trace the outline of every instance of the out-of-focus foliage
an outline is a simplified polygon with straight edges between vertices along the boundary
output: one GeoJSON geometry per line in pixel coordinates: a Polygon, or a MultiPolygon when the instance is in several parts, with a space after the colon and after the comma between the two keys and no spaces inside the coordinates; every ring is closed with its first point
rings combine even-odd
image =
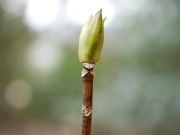
{"type": "Polygon", "coordinates": [[[35,36],[32,31],[27,28],[23,22],[21,16],[15,17],[12,15],[5,13],[0,7],[0,116],[3,120],[7,116],[11,115],[11,111],[12,111],[5,102],[4,99],[4,89],[7,87],[8,83],[14,79],[18,78],[22,78],[26,77],[26,72],[24,66],[24,54],[28,44],[33,41],[34,38],[35,40],[35,36]]]}
{"type": "MultiPolygon", "coordinates": [[[[94,91],[92,131],[92,135],[176,135],[180,134],[179,128],[180,122],[180,82],[180,37],[180,2],[177,0],[166,0],[162,1],[158,0],[146,1],[141,0],[142,3],[138,10],[132,10],[133,14],[129,14],[128,11],[122,9],[127,3],[122,0],[120,1],[111,1],[116,13],[113,23],[105,28],[105,42],[101,60],[95,65],[94,91]]],[[[37,33],[28,28],[23,19],[23,15],[14,16],[7,13],[0,7],[0,134],[6,135],[15,134],[21,135],[38,134],[53,134],[61,134],[65,135],[78,134],[80,130],[81,115],[82,81],[80,73],[82,67],[77,55],[78,45],[78,38],[82,27],[72,25],[59,28],[60,33],[59,38],[64,38],[58,44],[57,51],[62,52],[61,60],[52,71],[44,74],[39,70],[34,70],[27,61],[27,56],[28,50],[32,43],[39,38],[48,37],[48,30],[41,33],[37,33]],[[62,31],[66,32],[66,28],[69,33],[62,35],[62,31]],[[71,28],[73,32],[69,32],[71,28]],[[72,33],[75,33],[75,38],[72,33]]],[[[133,7],[137,6],[135,1],[129,0],[133,7]]],[[[57,35],[53,37],[58,38],[57,34],[51,31],[49,35],[57,35]]]]}

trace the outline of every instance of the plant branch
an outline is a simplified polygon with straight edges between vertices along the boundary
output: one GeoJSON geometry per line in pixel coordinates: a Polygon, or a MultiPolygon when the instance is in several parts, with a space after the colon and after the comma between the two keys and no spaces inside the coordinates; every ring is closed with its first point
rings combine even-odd
{"type": "Polygon", "coordinates": [[[83,78],[83,93],[82,110],[82,122],[81,131],[81,135],[90,135],[91,133],[91,127],[92,111],[92,107],[93,91],[93,83],[94,71],[93,73],[94,64],[84,63],[83,64],[83,68],[81,77],[83,78]]]}

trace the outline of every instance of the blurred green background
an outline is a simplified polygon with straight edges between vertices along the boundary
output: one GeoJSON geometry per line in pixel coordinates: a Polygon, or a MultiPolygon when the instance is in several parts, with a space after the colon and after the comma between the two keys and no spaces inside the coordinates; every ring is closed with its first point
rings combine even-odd
{"type": "Polygon", "coordinates": [[[80,134],[81,120],[82,84],[81,72],[82,66],[78,59],[77,53],[79,36],[82,26],[91,13],[93,14],[102,7],[104,15],[108,17],[105,27],[105,42],[101,58],[95,67],[92,131],[92,135],[180,135],[180,20],[180,0],[118,0],[106,1],[98,0],[94,1],[70,0],[0,0],[0,135],[76,135],[80,134]]]}

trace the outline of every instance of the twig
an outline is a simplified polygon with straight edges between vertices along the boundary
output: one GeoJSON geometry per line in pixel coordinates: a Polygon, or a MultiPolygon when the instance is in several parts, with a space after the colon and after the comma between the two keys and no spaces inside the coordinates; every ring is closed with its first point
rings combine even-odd
{"type": "Polygon", "coordinates": [[[93,90],[93,83],[94,71],[93,73],[94,64],[87,63],[83,63],[83,68],[81,77],[83,78],[83,93],[82,110],[82,122],[81,131],[81,135],[90,135],[91,133],[91,127],[92,111],[92,106],[93,90]]]}

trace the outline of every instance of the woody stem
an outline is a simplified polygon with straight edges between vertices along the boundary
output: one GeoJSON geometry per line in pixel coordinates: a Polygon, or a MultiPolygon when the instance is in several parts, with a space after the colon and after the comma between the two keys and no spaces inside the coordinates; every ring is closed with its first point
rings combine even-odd
{"type": "Polygon", "coordinates": [[[81,131],[81,135],[90,135],[91,133],[91,127],[92,111],[92,107],[93,91],[93,83],[94,71],[93,73],[94,64],[84,63],[83,64],[83,69],[81,77],[83,78],[83,93],[82,110],[82,122],[81,131]]]}

